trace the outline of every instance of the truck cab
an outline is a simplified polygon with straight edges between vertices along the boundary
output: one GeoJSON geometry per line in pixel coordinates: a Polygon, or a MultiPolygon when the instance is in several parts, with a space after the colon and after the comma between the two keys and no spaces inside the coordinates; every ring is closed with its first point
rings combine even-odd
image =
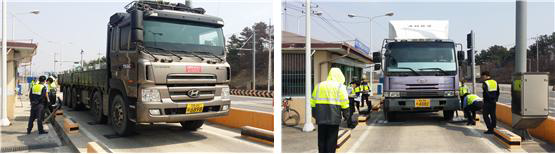
{"type": "Polygon", "coordinates": [[[103,99],[102,103],[103,115],[107,116],[117,134],[127,135],[136,123],[147,123],[164,122],[168,123],[179,122],[184,128],[195,130],[203,125],[205,119],[215,117],[228,115],[230,105],[229,85],[230,77],[230,67],[226,60],[226,52],[224,36],[222,29],[224,23],[221,18],[203,14],[206,12],[201,8],[193,8],[188,4],[176,4],[159,1],[134,1],[126,6],[127,12],[112,14],[107,29],[107,53],[106,86],[103,99]]]}
{"type": "Polygon", "coordinates": [[[460,101],[458,95],[458,88],[459,74],[458,61],[455,43],[447,38],[447,21],[390,21],[390,39],[384,40],[382,52],[374,55],[375,59],[382,61],[384,84],[384,113],[387,120],[393,120],[397,112],[430,112],[443,111],[444,118],[447,120],[453,119],[454,111],[460,109],[460,101]],[[383,62],[381,57],[383,52],[383,62]]]}

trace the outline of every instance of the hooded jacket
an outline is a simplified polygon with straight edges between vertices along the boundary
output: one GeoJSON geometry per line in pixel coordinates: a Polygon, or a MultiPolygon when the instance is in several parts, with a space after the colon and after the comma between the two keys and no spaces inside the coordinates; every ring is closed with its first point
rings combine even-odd
{"type": "Polygon", "coordinates": [[[337,125],[341,124],[342,114],[342,110],[349,108],[348,98],[348,94],[346,88],[344,84],[345,78],[343,74],[339,68],[332,68],[329,73],[327,80],[320,83],[314,88],[310,102],[312,107],[313,115],[316,119],[316,124],[337,125]]]}

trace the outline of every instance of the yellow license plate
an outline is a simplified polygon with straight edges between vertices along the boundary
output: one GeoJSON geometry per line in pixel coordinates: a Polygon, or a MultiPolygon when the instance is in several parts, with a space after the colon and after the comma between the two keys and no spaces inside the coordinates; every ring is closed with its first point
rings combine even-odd
{"type": "Polygon", "coordinates": [[[204,111],[203,110],[204,104],[200,103],[196,104],[187,104],[186,109],[186,114],[191,113],[195,113],[204,111]]]}
{"type": "Polygon", "coordinates": [[[415,102],[415,107],[430,107],[430,99],[416,99],[415,102]]]}

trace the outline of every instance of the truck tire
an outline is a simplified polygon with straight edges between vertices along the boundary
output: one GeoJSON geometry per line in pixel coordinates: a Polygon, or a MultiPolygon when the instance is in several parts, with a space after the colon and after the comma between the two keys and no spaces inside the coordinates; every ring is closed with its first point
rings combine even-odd
{"type": "Polygon", "coordinates": [[[75,110],[77,98],[76,88],[71,88],[70,97],[70,102],[68,102],[68,107],[74,110],[75,110]]]}
{"type": "Polygon", "coordinates": [[[96,123],[102,124],[106,123],[107,119],[106,116],[103,115],[103,111],[102,104],[103,104],[102,99],[102,94],[98,91],[94,93],[94,94],[91,101],[91,112],[93,115],[96,123]]]}
{"type": "Polygon", "coordinates": [[[205,120],[196,120],[192,121],[188,121],[180,122],[180,123],[184,129],[192,131],[196,131],[198,129],[204,124],[205,120]]]}
{"type": "Polygon", "coordinates": [[[111,104],[110,113],[111,124],[116,133],[117,134],[121,136],[126,136],[133,132],[135,125],[135,123],[129,120],[129,106],[127,102],[121,95],[117,94],[113,99],[111,104]]]}
{"type": "Polygon", "coordinates": [[[68,94],[69,96],[68,92],[67,87],[63,87],[64,91],[63,92],[63,99],[62,104],[63,106],[67,106],[68,98],[68,94]]]}
{"type": "Polygon", "coordinates": [[[384,111],[384,116],[386,121],[391,122],[396,120],[396,113],[391,111],[384,111]]]}
{"type": "Polygon", "coordinates": [[[454,110],[443,110],[443,116],[444,120],[451,121],[453,119],[454,115],[454,110]]]}

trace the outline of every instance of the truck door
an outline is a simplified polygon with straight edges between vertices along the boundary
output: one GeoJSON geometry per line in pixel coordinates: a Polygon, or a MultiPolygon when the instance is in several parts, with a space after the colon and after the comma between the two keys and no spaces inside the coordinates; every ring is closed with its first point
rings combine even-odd
{"type": "Polygon", "coordinates": [[[126,91],[127,96],[132,97],[137,97],[137,90],[138,86],[137,81],[137,69],[136,65],[137,57],[137,53],[131,45],[131,27],[129,22],[125,22],[117,27],[117,31],[111,37],[116,38],[113,45],[114,52],[111,52],[112,61],[112,70],[111,68],[112,77],[120,80],[123,84],[126,91]]]}

